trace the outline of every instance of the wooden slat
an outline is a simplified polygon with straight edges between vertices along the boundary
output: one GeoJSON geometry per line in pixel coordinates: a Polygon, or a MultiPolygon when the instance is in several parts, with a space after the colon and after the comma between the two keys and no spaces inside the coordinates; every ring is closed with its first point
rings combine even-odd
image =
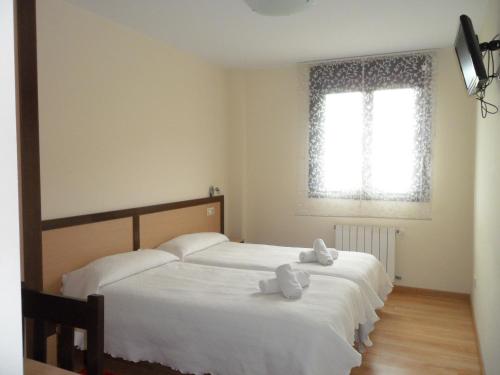
{"type": "Polygon", "coordinates": [[[133,249],[137,251],[140,247],[140,222],[139,215],[134,215],[132,216],[133,224],[133,249]]]}
{"type": "Polygon", "coordinates": [[[98,327],[101,329],[87,329],[87,346],[86,357],[87,373],[90,375],[102,375],[104,372],[104,364],[103,360],[104,350],[104,297],[101,295],[97,296],[89,296],[88,301],[88,323],[89,327],[98,327]]]}
{"type": "Polygon", "coordinates": [[[15,2],[16,18],[17,76],[18,129],[20,205],[22,212],[20,216],[21,222],[21,228],[24,274],[24,281],[28,287],[40,290],[42,286],[42,266],[41,210],[40,175],[39,132],[38,90],[36,18],[36,0],[19,0],[15,2]]]}
{"type": "Polygon", "coordinates": [[[59,333],[57,339],[57,363],[58,367],[68,370],[73,370],[74,368],[73,352],[74,340],[74,328],[70,326],[62,325],[59,328],[59,333]]]}

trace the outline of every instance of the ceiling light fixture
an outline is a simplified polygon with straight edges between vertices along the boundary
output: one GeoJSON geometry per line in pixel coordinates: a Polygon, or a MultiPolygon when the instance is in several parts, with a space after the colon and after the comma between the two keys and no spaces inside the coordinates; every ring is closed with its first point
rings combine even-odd
{"type": "Polygon", "coordinates": [[[293,14],[299,12],[303,10],[312,4],[312,0],[244,0],[247,4],[253,11],[262,15],[271,16],[284,16],[293,14]]]}

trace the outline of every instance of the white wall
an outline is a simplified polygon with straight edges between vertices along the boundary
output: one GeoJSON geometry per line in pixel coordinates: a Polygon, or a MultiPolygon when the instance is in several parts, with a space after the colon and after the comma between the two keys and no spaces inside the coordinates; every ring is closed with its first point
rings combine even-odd
{"type": "MultiPolygon", "coordinates": [[[[476,325],[479,336],[480,346],[486,374],[495,375],[500,373],[500,326],[497,321],[500,316],[500,232],[499,228],[500,218],[500,114],[489,115],[486,119],[482,119],[478,107],[477,121],[476,166],[474,241],[474,273],[476,280],[476,287],[473,293],[473,303],[476,325]]],[[[487,18],[484,26],[480,34],[480,40],[485,41],[489,40],[500,31],[500,0],[491,0],[487,18]]],[[[487,89],[487,100],[500,106],[500,82],[496,81],[487,89]]],[[[497,64],[500,59],[497,51],[496,56],[497,64]]]]}
{"type": "Polygon", "coordinates": [[[63,0],[45,0],[37,2],[38,61],[40,128],[42,215],[44,219],[132,207],[207,196],[209,184],[225,187],[226,180],[227,90],[226,73],[223,69],[181,52],[126,27],[84,10],[63,0]]]}
{"type": "Polygon", "coordinates": [[[240,93],[240,112],[232,112],[230,142],[235,144],[243,155],[230,154],[239,160],[229,173],[231,186],[244,185],[240,214],[233,213],[232,220],[240,219],[245,239],[249,241],[286,245],[311,246],[314,237],[323,237],[328,244],[334,245],[333,224],[338,223],[375,223],[395,225],[404,233],[397,239],[397,274],[403,277],[401,284],[416,287],[470,293],[472,281],[472,228],[475,131],[474,127],[475,105],[473,100],[467,97],[456,58],[453,49],[443,49],[437,53],[435,137],[433,148],[433,175],[432,220],[400,220],[295,216],[297,189],[297,149],[299,141],[296,136],[299,124],[307,115],[300,92],[306,84],[301,82],[299,69],[294,66],[272,69],[234,71],[231,76],[232,90],[240,93]],[[239,184],[232,181],[233,177],[240,180],[239,184]],[[243,162],[243,174],[239,171],[243,162]]]}
{"type": "Polygon", "coordinates": [[[22,374],[22,343],[21,320],[19,223],[17,159],[15,86],[13,0],[1,0],[0,5],[0,147],[0,173],[1,177],[0,188],[0,235],[2,239],[2,245],[0,249],[0,281],[3,303],[0,309],[0,374],[5,375],[17,375],[22,374]]]}

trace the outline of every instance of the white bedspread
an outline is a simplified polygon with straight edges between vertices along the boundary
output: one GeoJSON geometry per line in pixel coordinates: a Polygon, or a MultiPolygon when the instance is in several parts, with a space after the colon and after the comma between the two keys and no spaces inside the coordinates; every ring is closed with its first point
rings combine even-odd
{"type": "Polygon", "coordinates": [[[280,294],[265,295],[258,292],[258,280],[272,276],[269,272],[248,271],[182,263],[175,261],[130,276],[99,287],[94,291],[105,295],[105,351],[113,356],[133,361],[143,360],[160,363],[181,371],[197,374],[244,375],[340,375],[348,374],[351,368],[361,365],[361,355],[353,349],[354,333],[359,324],[372,324],[378,319],[374,311],[365,309],[358,285],[347,280],[314,275],[309,286],[300,300],[292,301],[284,299],[280,294]]]}
{"type": "Polygon", "coordinates": [[[339,251],[339,256],[332,266],[324,266],[318,263],[299,263],[299,253],[310,249],[255,244],[228,242],[223,242],[187,256],[184,260],[186,262],[224,267],[257,270],[274,270],[283,263],[291,263],[294,268],[308,271],[311,275],[323,275],[339,277],[350,280],[358,284],[366,300],[376,309],[381,308],[387,296],[392,290],[392,284],[379,261],[371,254],[343,251],[339,251]]]}

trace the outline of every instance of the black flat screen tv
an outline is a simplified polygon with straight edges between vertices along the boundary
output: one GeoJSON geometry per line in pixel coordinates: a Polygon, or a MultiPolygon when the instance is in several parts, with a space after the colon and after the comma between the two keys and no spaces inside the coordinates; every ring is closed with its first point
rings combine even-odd
{"type": "Polygon", "coordinates": [[[460,24],[455,42],[455,49],[463,75],[467,91],[469,95],[475,95],[484,88],[488,80],[488,76],[483,61],[483,59],[479,44],[478,38],[474,31],[472,23],[469,17],[465,15],[460,15],[460,24]]]}

